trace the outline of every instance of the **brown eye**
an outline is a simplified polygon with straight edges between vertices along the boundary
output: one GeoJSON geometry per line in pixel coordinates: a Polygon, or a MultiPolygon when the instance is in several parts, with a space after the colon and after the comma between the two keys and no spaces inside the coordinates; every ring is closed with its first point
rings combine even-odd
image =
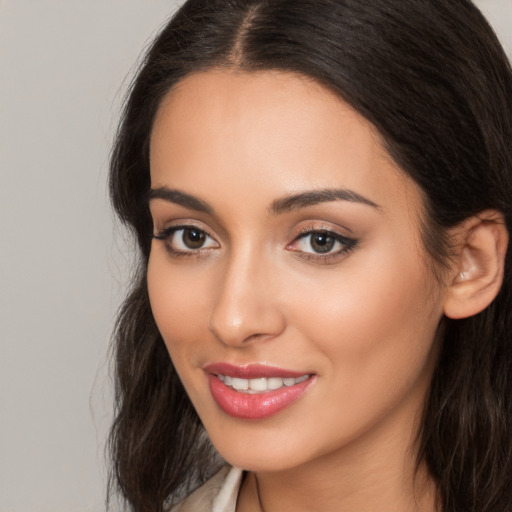
{"type": "Polygon", "coordinates": [[[330,252],[333,248],[336,242],[335,238],[327,233],[318,232],[310,235],[310,245],[314,252],[322,254],[330,252]]]}
{"type": "Polygon", "coordinates": [[[328,230],[312,230],[302,234],[295,239],[287,248],[292,251],[303,254],[304,258],[311,261],[322,262],[332,261],[333,259],[347,254],[357,245],[358,241],[354,239],[346,237],[336,232],[328,230]]]}
{"type": "Polygon", "coordinates": [[[172,255],[184,254],[192,255],[206,249],[212,249],[219,248],[219,244],[205,231],[194,226],[178,226],[165,229],[153,236],[156,240],[160,240],[164,242],[167,249],[172,255]]]}
{"type": "Polygon", "coordinates": [[[182,230],[181,229],[182,233],[181,238],[184,245],[189,249],[200,249],[204,245],[206,238],[206,234],[202,231],[198,229],[194,228],[187,228],[182,230]]]}

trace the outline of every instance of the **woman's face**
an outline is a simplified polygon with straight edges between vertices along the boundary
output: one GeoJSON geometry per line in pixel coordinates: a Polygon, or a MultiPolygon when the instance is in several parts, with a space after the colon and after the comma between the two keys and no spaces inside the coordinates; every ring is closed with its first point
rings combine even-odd
{"type": "Polygon", "coordinates": [[[148,269],[148,285],[153,314],[181,380],[216,448],[231,464],[251,470],[276,470],[290,468],[328,456],[342,458],[365,450],[384,454],[392,446],[409,444],[428,388],[436,358],[435,334],[442,312],[444,290],[434,277],[420,238],[422,203],[419,190],[390,159],[372,125],[342,101],[308,78],[284,72],[238,73],[216,70],[188,76],[166,97],[156,117],[151,139],[151,210],[155,232],[148,269]]]}

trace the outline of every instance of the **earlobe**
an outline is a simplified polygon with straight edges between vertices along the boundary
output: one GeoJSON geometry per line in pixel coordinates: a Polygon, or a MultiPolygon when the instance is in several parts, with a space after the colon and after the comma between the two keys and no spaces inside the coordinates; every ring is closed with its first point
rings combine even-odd
{"type": "Polygon", "coordinates": [[[444,302],[444,313],[448,318],[458,319],[470,317],[482,311],[492,302],[499,292],[503,278],[505,259],[508,241],[508,234],[502,214],[494,210],[486,210],[466,220],[462,225],[457,228],[457,248],[453,266],[452,278],[444,302]]]}

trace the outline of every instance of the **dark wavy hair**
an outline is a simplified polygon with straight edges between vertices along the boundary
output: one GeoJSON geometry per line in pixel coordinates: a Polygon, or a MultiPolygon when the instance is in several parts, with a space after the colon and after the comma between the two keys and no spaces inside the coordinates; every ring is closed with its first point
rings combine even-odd
{"type": "MultiPolygon", "coordinates": [[[[140,259],[133,286],[119,313],[114,336],[114,353],[116,388],[116,414],[110,437],[112,467],[108,496],[119,493],[133,512],[158,512],[205,480],[214,469],[216,458],[198,418],[178,378],[150,311],[146,282],[146,269],[150,250],[152,227],[147,201],[149,186],[149,140],[155,115],[165,94],[190,73],[221,67],[251,72],[259,70],[284,70],[308,75],[340,97],[377,127],[393,160],[422,188],[427,215],[422,235],[426,249],[438,269],[449,259],[447,229],[488,208],[502,212],[509,234],[512,226],[512,71],[496,36],[476,7],[468,0],[189,0],[181,7],[151,45],[132,84],[111,156],[110,193],[116,212],[137,237],[140,259]]],[[[442,319],[444,339],[427,401],[419,436],[419,461],[426,464],[437,486],[443,512],[504,512],[512,508],[512,253],[509,245],[503,285],[495,301],[480,314],[461,320],[442,319]]]]}

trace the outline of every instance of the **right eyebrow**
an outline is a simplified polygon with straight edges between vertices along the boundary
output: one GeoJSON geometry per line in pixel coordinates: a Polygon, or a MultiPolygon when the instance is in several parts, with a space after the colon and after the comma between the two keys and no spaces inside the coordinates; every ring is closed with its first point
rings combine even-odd
{"type": "Polygon", "coordinates": [[[379,205],[367,198],[349,189],[322,189],[303,192],[275,200],[272,204],[270,210],[274,214],[281,214],[287,212],[301,209],[325,202],[340,201],[339,200],[363,204],[376,209],[380,209],[379,205]]]}
{"type": "Polygon", "coordinates": [[[213,215],[215,210],[207,203],[193,196],[178,190],[165,187],[152,188],[149,192],[147,198],[149,202],[156,199],[160,199],[191,209],[213,215]]]}

